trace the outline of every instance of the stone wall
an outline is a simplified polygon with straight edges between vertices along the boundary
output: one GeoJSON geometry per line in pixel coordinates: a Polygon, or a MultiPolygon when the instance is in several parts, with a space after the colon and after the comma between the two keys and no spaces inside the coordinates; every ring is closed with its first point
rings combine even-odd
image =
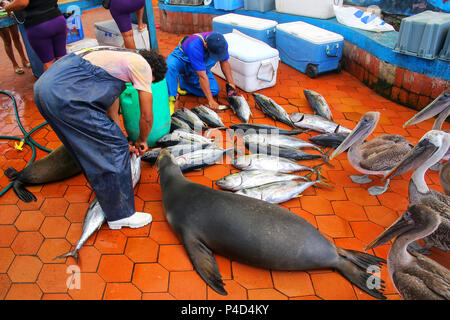
{"type": "Polygon", "coordinates": [[[159,15],[160,29],[166,32],[178,34],[191,34],[196,33],[207,32],[212,30],[212,19],[217,15],[194,13],[184,12],[168,11],[159,9],[159,15]]]}

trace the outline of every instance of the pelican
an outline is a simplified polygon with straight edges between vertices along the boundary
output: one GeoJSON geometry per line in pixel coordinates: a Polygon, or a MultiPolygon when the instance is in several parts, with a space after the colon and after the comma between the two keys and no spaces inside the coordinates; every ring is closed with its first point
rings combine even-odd
{"type": "Polygon", "coordinates": [[[385,231],[363,249],[372,249],[387,242],[397,236],[393,243],[388,255],[387,261],[389,274],[397,290],[403,299],[408,300],[446,300],[450,299],[450,271],[443,266],[431,259],[418,253],[409,253],[407,250],[408,245],[414,241],[427,236],[435,231],[441,223],[441,216],[434,210],[426,206],[420,205],[410,205],[405,213],[385,231]]]}
{"type": "MultiPolygon", "coordinates": [[[[403,127],[405,127],[409,125],[416,124],[435,116],[438,115],[435,121],[432,130],[441,130],[444,122],[450,114],[450,89],[447,89],[438,97],[432,102],[413,117],[405,123],[403,127]]],[[[443,165],[440,163],[429,169],[433,170],[440,171],[440,179],[441,185],[445,191],[446,195],[450,195],[450,162],[448,161],[443,165]]],[[[443,160],[450,160],[450,150],[448,150],[446,155],[443,158],[443,160]]]]}
{"type": "Polygon", "coordinates": [[[425,174],[427,170],[441,159],[446,153],[450,145],[450,134],[439,130],[431,130],[424,135],[413,149],[398,163],[396,167],[387,174],[384,179],[388,179],[414,170],[409,185],[409,200],[411,204],[423,204],[438,212],[441,216],[442,222],[435,232],[423,239],[428,243],[425,248],[421,249],[421,252],[426,252],[426,250],[433,246],[445,251],[450,250],[450,196],[441,193],[435,190],[430,190],[425,181],[425,174]]]}
{"type": "MultiPolygon", "coordinates": [[[[361,184],[368,183],[372,181],[367,175],[384,175],[390,171],[413,147],[403,136],[392,134],[381,135],[369,141],[364,141],[374,130],[379,120],[380,112],[366,112],[353,130],[331,155],[330,160],[339,154],[349,149],[347,156],[350,163],[356,170],[364,174],[363,176],[350,176],[353,181],[361,184]]],[[[371,195],[377,195],[385,192],[389,184],[388,179],[384,187],[370,187],[369,191],[371,195]]]]}

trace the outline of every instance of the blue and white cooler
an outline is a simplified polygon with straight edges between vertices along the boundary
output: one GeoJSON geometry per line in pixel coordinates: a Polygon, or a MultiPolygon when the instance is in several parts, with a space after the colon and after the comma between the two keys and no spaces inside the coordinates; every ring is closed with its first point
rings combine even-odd
{"type": "MultiPolygon", "coordinates": [[[[228,43],[228,48],[230,57],[229,62],[231,67],[233,78],[237,87],[247,92],[253,92],[262,89],[275,86],[276,82],[279,62],[279,51],[261,41],[248,36],[236,30],[231,33],[223,34],[228,43]]],[[[210,70],[215,74],[224,79],[226,79],[220,67],[219,62],[210,70]]]]}
{"type": "Polygon", "coordinates": [[[212,22],[213,30],[222,34],[231,33],[235,29],[249,36],[260,40],[275,48],[275,35],[278,22],[273,20],[259,18],[231,13],[213,18],[212,22]]]}
{"type": "Polygon", "coordinates": [[[335,70],[340,71],[341,67],[340,61],[343,53],[344,37],[341,35],[315,26],[301,21],[279,24],[276,26],[276,46],[280,54],[281,61],[306,74],[311,78],[315,78],[321,73],[335,70]]]}

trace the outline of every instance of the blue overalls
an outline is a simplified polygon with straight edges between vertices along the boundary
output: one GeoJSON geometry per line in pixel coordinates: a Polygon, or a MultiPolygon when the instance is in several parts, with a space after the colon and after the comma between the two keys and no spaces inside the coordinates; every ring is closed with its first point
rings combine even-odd
{"type": "Polygon", "coordinates": [[[135,213],[135,206],[131,175],[129,145],[127,140],[120,127],[106,115],[106,111],[125,89],[125,82],[112,76],[103,69],[92,64],[78,55],[71,53],[57,61],[38,79],[34,86],[34,100],[40,112],[47,121],[58,137],[79,164],[87,180],[93,189],[108,221],[113,221],[129,217],[135,213]]]}
{"type": "MultiPolygon", "coordinates": [[[[166,76],[167,86],[168,84],[169,97],[173,97],[177,96],[177,88],[178,84],[181,90],[186,90],[190,93],[204,98],[205,96],[201,88],[199,78],[197,72],[193,69],[190,61],[188,57],[181,48],[181,44],[184,39],[182,39],[176,49],[168,56],[166,61],[168,69],[166,76]]],[[[219,84],[210,70],[216,63],[216,61],[210,58],[209,55],[205,55],[206,59],[205,63],[207,76],[208,76],[212,96],[217,96],[219,92],[219,84]]],[[[201,37],[204,42],[205,40],[201,35],[195,34],[197,36],[201,37]]]]}

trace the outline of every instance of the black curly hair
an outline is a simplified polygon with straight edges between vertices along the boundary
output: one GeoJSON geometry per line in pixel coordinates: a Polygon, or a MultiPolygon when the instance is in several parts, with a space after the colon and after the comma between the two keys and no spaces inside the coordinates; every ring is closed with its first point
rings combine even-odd
{"type": "Polygon", "coordinates": [[[168,70],[165,57],[160,54],[153,49],[149,50],[143,49],[138,51],[140,55],[142,55],[152,68],[152,73],[155,78],[154,83],[158,82],[164,79],[167,71],[168,70]]]}

